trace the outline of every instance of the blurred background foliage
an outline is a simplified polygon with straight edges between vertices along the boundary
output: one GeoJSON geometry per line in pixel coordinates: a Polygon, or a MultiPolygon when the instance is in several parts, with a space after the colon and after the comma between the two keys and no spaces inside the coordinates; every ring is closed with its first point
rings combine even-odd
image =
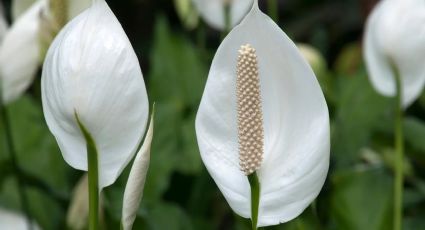
{"type": "MultiPolygon", "coordinates": [[[[361,46],[364,21],[376,0],[281,0],[279,4],[279,26],[296,42],[307,43],[316,48],[323,56],[323,62],[315,69],[328,103],[331,119],[332,142],[330,171],[325,186],[317,199],[301,216],[290,222],[267,229],[303,230],[315,229],[332,230],[391,230],[393,199],[393,113],[395,104],[393,99],[380,96],[371,88],[362,59],[361,46]]],[[[249,229],[249,222],[233,213],[204,167],[202,163],[196,141],[194,121],[212,58],[221,40],[221,33],[210,28],[201,20],[193,30],[185,27],[176,12],[174,2],[170,0],[107,0],[109,4],[123,26],[133,45],[140,60],[151,101],[156,103],[155,131],[149,172],[143,198],[134,229],[170,230],[189,229],[249,229]]],[[[11,124],[17,152],[28,195],[31,214],[44,229],[67,229],[66,218],[73,190],[83,173],[70,168],[63,160],[53,136],[49,133],[42,114],[39,78],[25,96],[8,107],[12,120],[11,124]]],[[[406,141],[404,215],[404,230],[425,230],[425,95],[407,110],[404,124],[406,141]]],[[[13,172],[5,141],[4,127],[0,123],[0,207],[20,211],[16,177],[13,172]]],[[[118,229],[121,215],[122,197],[129,169],[127,168],[116,183],[104,190],[103,199],[104,226],[108,229],[118,229]]],[[[267,1],[260,1],[262,8],[267,12],[267,1]]],[[[4,1],[7,9],[11,1],[4,1]]]]}

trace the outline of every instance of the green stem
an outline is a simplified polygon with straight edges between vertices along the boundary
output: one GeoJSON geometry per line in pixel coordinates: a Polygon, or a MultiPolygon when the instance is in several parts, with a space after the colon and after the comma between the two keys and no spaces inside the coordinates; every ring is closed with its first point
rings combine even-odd
{"type": "Polygon", "coordinates": [[[257,230],[258,216],[259,205],[260,195],[260,185],[257,174],[256,172],[253,173],[247,176],[250,184],[251,190],[251,216],[252,230],[257,230]]]}
{"type": "Polygon", "coordinates": [[[230,31],[231,29],[231,8],[230,4],[225,4],[224,7],[224,17],[225,27],[222,33],[222,39],[224,39],[230,31]]]}
{"type": "Polygon", "coordinates": [[[1,108],[0,107],[2,119],[5,128],[5,132],[6,140],[8,148],[10,155],[10,161],[12,165],[13,170],[17,177],[18,187],[18,191],[20,198],[22,209],[26,217],[28,230],[33,230],[32,226],[31,221],[32,220],[29,209],[29,205],[27,197],[25,191],[25,186],[23,180],[22,174],[18,162],[16,150],[14,144],[12,132],[10,124],[10,120],[8,114],[6,106],[2,102],[3,100],[0,95],[1,108]]]}
{"type": "Polygon", "coordinates": [[[90,134],[80,121],[76,112],[75,116],[81,130],[85,138],[87,146],[88,171],[89,183],[89,230],[98,230],[99,214],[99,199],[98,176],[98,153],[93,139],[90,134]]]}
{"type": "Polygon", "coordinates": [[[279,17],[278,5],[278,1],[276,0],[268,0],[268,13],[271,18],[277,23],[278,23],[279,17]]]}
{"type": "Polygon", "coordinates": [[[395,163],[395,172],[394,195],[394,230],[402,230],[402,223],[403,209],[402,205],[403,197],[403,187],[404,181],[403,174],[404,152],[403,127],[403,117],[402,96],[402,92],[401,81],[400,77],[396,73],[396,85],[397,91],[396,102],[395,129],[395,148],[396,152],[395,163]]]}

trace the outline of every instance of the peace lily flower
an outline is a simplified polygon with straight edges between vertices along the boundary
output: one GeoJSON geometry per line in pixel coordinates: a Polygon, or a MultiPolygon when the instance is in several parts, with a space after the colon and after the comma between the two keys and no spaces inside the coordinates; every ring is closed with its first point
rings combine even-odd
{"type": "Polygon", "coordinates": [[[226,7],[230,7],[230,26],[233,27],[239,23],[247,13],[252,5],[254,0],[192,0],[200,14],[209,25],[215,29],[222,30],[226,29],[225,11],[226,7]]]}
{"type": "Polygon", "coordinates": [[[151,141],[152,143],[154,125],[153,120],[154,115],[152,115],[149,127],[143,144],[136,156],[128,178],[124,194],[122,214],[122,220],[121,222],[123,230],[131,230],[134,222],[136,218],[137,212],[142,198],[144,186],[146,179],[147,172],[149,167],[150,157],[151,141]]]}
{"type": "Polygon", "coordinates": [[[55,39],[47,54],[43,68],[42,79],[42,96],[44,115],[49,128],[57,140],[65,161],[73,167],[80,170],[88,170],[88,160],[85,134],[89,134],[93,140],[97,153],[99,180],[99,190],[113,183],[133,156],[145,130],[148,114],[148,99],[142,74],[137,57],[123,29],[112,11],[104,0],[96,0],[90,8],[68,23],[55,39]],[[80,129],[80,124],[86,129],[80,129]]]}
{"type": "Polygon", "coordinates": [[[399,74],[401,80],[402,92],[402,101],[403,107],[407,107],[416,100],[421,93],[425,83],[425,68],[423,68],[423,61],[425,58],[425,26],[425,2],[421,0],[406,0],[402,1],[394,0],[384,0],[377,5],[369,17],[366,25],[364,45],[364,55],[371,82],[375,89],[384,96],[396,96],[396,86],[395,75],[399,74]],[[413,36],[406,36],[409,34],[413,36]]]}
{"type": "Polygon", "coordinates": [[[253,175],[257,174],[260,188],[259,195],[258,226],[273,225],[289,221],[299,215],[318,195],[324,183],[328,171],[330,147],[329,120],[327,105],[322,92],[313,72],[294,44],[273,21],[259,10],[257,0],[255,0],[251,10],[243,21],[231,31],[221,44],[213,60],[208,79],[196,119],[196,132],[202,159],[209,172],[231,207],[235,212],[243,217],[252,219],[250,181],[253,175]]]}
{"type": "MultiPolygon", "coordinates": [[[[32,83],[41,64],[44,54],[55,34],[50,27],[54,24],[56,32],[58,26],[52,17],[52,13],[50,9],[48,0],[29,1],[27,0],[17,0],[13,2],[13,10],[16,21],[12,24],[11,28],[7,31],[3,41],[0,46],[0,77],[2,85],[2,89],[3,103],[7,104],[13,101],[23,94],[32,83]]],[[[69,2],[69,10],[68,14],[73,18],[84,9],[88,7],[91,1],[87,0],[73,0],[69,2]]]]}
{"type": "Polygon", "coordinates": [[[33,80],[34,77],[40,64],[39,58],[40,54],[38,37],[38,33],[40,13],[47,8],[47,0],[39,0],[16,21],[7,32],[0,46],[0,78],[1,82],[3,103],[7,104],[19,97],[29,86],[33,80]]]}
{"type": "MultiPolygon", "coordinates": [[[[8,211],[0,208],[0,229],[4,229],[23,230],[27,230],[28,226],[27,219],[23,216],[19,214],[8,211]]],[[[32,223],[32,229],[35,230],[39,230],[40,228],[36,223],[32,223]]]]}

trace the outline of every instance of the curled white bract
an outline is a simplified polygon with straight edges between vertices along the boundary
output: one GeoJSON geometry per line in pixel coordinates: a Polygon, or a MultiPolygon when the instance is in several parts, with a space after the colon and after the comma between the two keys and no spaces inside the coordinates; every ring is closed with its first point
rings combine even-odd
{"type": "Polygon", "coordinates": [[[396,95],[396,89],[395,74],[399,74],[401,80],[402,90],[402,102],[404,107],[408,106],[419,97],[425,84],[425,68],[423,68],[423,61],[425,58],[425,2],[420,0],[382,0],[374,9],[368,19],[364,37],[364,55],[371,83],[377,91],[383,95],[392,97],[396,95]]]}
{"type": "Polygon", "coordinates": [[[144,187],[149,166],[151,145],[153,136],[154,123],[152,115],[147,133],[143,144],[141,148],[138,152],[134,160],[134,162],[129,175],[125,189],[123,201],[122,218],[121,225],[122,223],[123,230],[131,230],[134,222],[136,218],[140,203],[142,199],[144,187]]]}
{"type": "Polygon", "coordinates": [[[196,119],[196,132],[202,159],[207,169],[233,210],[238,214],[247,218],[251,217],[250,185],[239,164],[236,78],[236,71],[238,60],[238,51],[242,45],[249,44],[256,50],[262,104],[264,135],[264,153],[262,162],[257,172],[261,188],[258,225],[263,226],[273,225],[289,221],[298,216],[318,195],[325,181],[329,166],[330,144],[329,117],[327,105],[324,96],[313,72],[295,45],[273,21],[259,10],[257,1],[255,1],[253,7],[244,20],[229,33],[220,46],[213,60],[208,79],[196,119]]]}
{"type": "Polygon", "coordinates": [[[42,80],[42,94],[43,108],[46,121],[50,130],[56,138],[64,158],[68,164],[77,169],[87,170],[87,157],[86,142],[76,120],[75,114],[93,138],[98,152],[99,176],[99,187],[102,188],[113,183],[134,155],[137,147],[144,133],[149,112],[147,95],[142,74],[137,57],[123,29],[115,16],[105,1],[95,1],[91,7],[68,23],[55,39],[48,51],[43,67],[42,80]]]}
{"type": "Polygon", "coordinates": [[[233,27],[239,23],[244,17],[247,13],[253,4],[253,0],[192,0],[195,6],[202,17],[210,26],[216,29],[221,30],[226,29],[225,16],[225,8],[227,4],[230,9],[230,26],[233,27]]]}

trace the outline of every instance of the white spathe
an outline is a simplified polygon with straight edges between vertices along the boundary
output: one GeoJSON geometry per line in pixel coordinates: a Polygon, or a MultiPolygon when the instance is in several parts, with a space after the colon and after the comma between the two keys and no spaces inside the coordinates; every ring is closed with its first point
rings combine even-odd
{"type": "Polygon", "coordinates": [[[125,189],[123,201],[122,218],[121,223],[124,230],[131,230],[134,222],[136,218],[140,203],[142,199],[144,187],[149,166],[151,145],[153,136],[154,122],[154,116],[152,114],[149,127],[143,144],[141,148],[138,152],[134,160],[127,182],[125,189]]]}
{"type": "MultiPolygon", "coordinates": [[[[0,229],[4,229],[23,230],[27,230],[28,226],[27,219],[22,215],[0,208],[0,229]]],[[[40,228],[37,224],[33,222],[32,225],[32,229],[35,230],[39,230],[40,228]]]]}
{"type": "Polygon", "coordinates": [[[232,28],[239,23],[244,17],[247,14],[253,3],[253,0],[192,0],[195,6],[202,17],[210,26],[216,29],[221,30],[225,29],[226,25],[225,24],[225,7],[228,3],[230,7],[230,24],[232,28]]]}
{"type": "Polygon", "coordinates": [[[402,102],[404,107],[408,106],[419,97],[425,84],[425,69],[423,63],[425,59],[425,2],[421,0],[382,0],[375,8],[369,17],[366,26],[364,41],[364,55],[371,82],[375,89],[384,96],[396,96],[395,70],[398,72],[401,79],[402,89],[402,102]]]}
{"type": "Polygon", "coordinates": [[[11,27],[7,32],[0,46],[0,74],[3,102],[7,104],[13,101],[23,94],[33,81],[40,64],[39,27],[40,20],[40,13],[47,8],[47,0],[39,0],[30,7],[11,27]]]}
{"type": "Polygon", "coordinates": [[[330,151],[330,133],[328,108],[323,94],[313,72],[294,44],[280,28],[266,15],[259,10],[257,1],[255,1],[252,9],[244,20],[229,33],[220,46],[214,58],[196,119],[196,132],[202,160],[232,209],[238,214],[246,218],[251,218],[250,197],[250,186],[247,178],[241,170],[239,165],[236,86],[236,69],[239,49],[241,45],[248,44],[255,48],[258,61],[264,125],[264,158],[258,173],[261,189],[259,209],[259,226],[273,225],[289,221],[298,216],[318,195],[325,181],[328,172],[330,151]]]}
{"type": "Polygon", "coordinates": [[[87,157],[86,142],[75,118],[75,112],[93,138],[98,151],[99,175],[99,185],[100,189],[113,183],[133,156],[145,130],[149,111],[148,104],[148,99],[142,74],[137,57],[123,29],[115,16],[104,0],[94,1],[92,6],[67,24],[55,39],[48,51],[43,67],[42,80],[42,96],[44,115],[50,130],[56,138],[64,158],[66,162],[76,169],[87,170],[87,157]]]}

